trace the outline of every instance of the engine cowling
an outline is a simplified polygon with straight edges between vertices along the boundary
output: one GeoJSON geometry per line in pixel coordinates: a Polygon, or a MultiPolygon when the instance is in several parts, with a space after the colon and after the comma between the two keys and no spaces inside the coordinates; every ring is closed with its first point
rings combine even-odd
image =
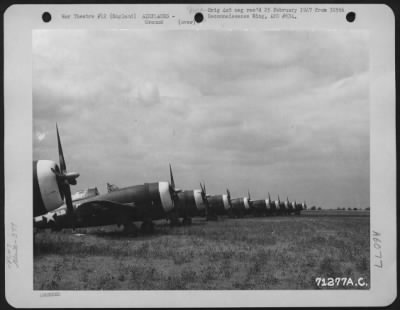
{"type": "Polygon", "coordinates": [[[194,198],[197,210],[199,210],[200,211],[205,209],[206,207],[205,203],[203,201],[202,194],[201,190],[195,189],[194,191],[193,189],[194,198]]]}
{"type": "Polygon", "coordinates": [[[269,210],[271,209],[271,204],[269,199],[265,199],[265,201],[266,209],[269,210]]]}
{"type": "Polygon", "coordinates": [[[167,213],[171,211],[174,207],[173,199],[172,199],[170,191],[170,184],[167,182],[158,182],[158,190],[161,202],[163,208],[165,213],[167,213]]]}
{"type": "Polygon", "coordinates": [[[230,209],[230,207],[228,195],[224,194],[223,193],[222,197],[224,209],[226,210],[230,209]]]}
{"type": "Polygon", "coordinates": [[[55,174],[52,170],[59,172],[60,170],[57,164],[50,160],[39,160],[33,162],[33,200],[34,216],[38,216],[44,214],[57,208],[64,204],[64,198],[55,174]]]}
{"type": "Polygon", "coordinates": [[[248,197],[244,197],[243,199],[243,203],[246,210],[250,209],[250,206],[248,197]]]}

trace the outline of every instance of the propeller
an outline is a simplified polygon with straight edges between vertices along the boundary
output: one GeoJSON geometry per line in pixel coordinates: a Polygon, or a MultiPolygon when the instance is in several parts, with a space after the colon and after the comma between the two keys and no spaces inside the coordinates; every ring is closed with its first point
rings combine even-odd
{"type": "Polygon", "coordinates": [[[248,203],[250,208],[252,208],[252,204],[251,197],[249,189],[248,190],[248,203]]]}
{"type": "Polygon", "coordinates": [[[58,147],[59,159],[60,171],[52,170],[55,175],[60,188],[61,189],[62,197],[63,198],[65,197],[67,209],[67,215],[72,219],[73,211],[74,213],[71,194],[70,185],[76,185],[77,183],[76,178],[78,178],[80,174],[75,172],[67,172],[64,156],[62,148],[61,141],[59,134],[58,125],[56,124],[58,147]]]}
{"type": "Polygon", "coordinates": [[[228,188],[226,189],[228,202],[231,209],[232,209],[231,194],[229,189],[228,188]]]}
{"type": "Polygon", "coordinates": [[[169,185],[170,194],[175,205],[175,202],[178,198],[178,193],[179,193],[183,190],[175,188],[175,184],[172,169],[171,164],[169,164],[170,172],[170,187],[169,185]]]}
{"type": "Polygon", "coordinates": [[[201,195],[203,202],[205,205],[205,210],[206,216],[208,215],[209,205],[209,203],[207,197],[205,183],[203,180],[204,185],[200,182],[201,191],[201,195]]]}

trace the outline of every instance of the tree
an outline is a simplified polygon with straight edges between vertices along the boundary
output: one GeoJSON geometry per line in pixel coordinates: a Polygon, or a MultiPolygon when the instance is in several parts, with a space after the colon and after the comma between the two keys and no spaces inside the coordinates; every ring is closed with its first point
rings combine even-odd
{"type": "Polygon", "coordinates": [[[322,208],[320,207],[318,207],[318,210],[322,210],[322,208]]]}
{"type": "Polygon", "coordinates": [[[311,210],[316,210],[316,208],[317,207],[313,206],[312,205],[311,210]]]}
{"type": "Polygon", "coordinates": [[[355,211],[359,210],[355,207],[355,208],[352,209],[355,211]]]}

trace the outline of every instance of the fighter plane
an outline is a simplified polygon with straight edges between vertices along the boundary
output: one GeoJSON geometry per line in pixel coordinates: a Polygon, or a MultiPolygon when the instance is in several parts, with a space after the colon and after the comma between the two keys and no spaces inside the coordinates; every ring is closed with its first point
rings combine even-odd
{"type": "Polygon", "coordinates": [[[277,214],[282,215],[287,215],[288,211],[285,203],[281,201],[280,202],[279,194],[278,196],[278,200],[275,201],[275,205],[277,206],[277,214]]]}
{"type": "Polygon", "coordinates": [[[268,191],[268,199],[266,201],[267,206],[267,210],[270,210],[270,214],[272,215],[276,215],[277,213],[277,206],[275,202],[275,201],[272,200],[270,196],[270,194],[268,191]]]}
{"type": "Polygon", "coordinates": [[[291,215],[294,211],[295,210],[294,206],[294,202],[290,202],[288,198],[288,196],[285,202],[284,202],[286,210],[287,210],[287,215],[291,215]]]}
{"type": "MultiPolygon", "coordinates": [[[[177,196],[181,190],[175,188],[171,167],[170,166],[171,178],[171,183],[165,181],[148,183],[120,188],[104,194],[81,200],[73,204],[73,224],[72,228],[79,227],[100,226],[117,224],[124,226],[124,232],[131,233],[135,233],[137,230],[133,222],[138,221],[142,222],[141,228],[143,232],[152,232],[154,228],[153,220],[167,218],[169,214],[174,208],[177,200],[177,196]]],[[[36,228],[52,228],[59,229],[72,227],[63,213],[52,212],[51,215],[42,216],[42,219],[35,219],[36,228]]]]}
{"type": "Polygon", "coordinates": [[[75,179],[79,177],[79,173],[73,172],[67,172],[65,161],[60,138],[57,123],[56,125],[59,159],[59,165],[50,160],[37,160],[33,161],[33,213],[34,217],[44,215],[56,209],[64,204],[64,198],[66,203],[66,214],[69,219],[73,212],[72,200],[70,186],[78,184],[75,179]]]}
{"type": "MultiPolygon", "coordinates": [[[[223,215],[230,214],[232,207],[229,190],[227,188],[227,194],[207,195],[206,195],[208,203],[208,207],[205,211],[206,220],[217,220],[219,216],[223,215]]],[[[201,185],[205,192],[205,184],[201,185]]]]}
{"type": "Polygon", "coordinates": [[[295,201],[295,213],[296,215],[300,215],[300,214],[302,210],[306,210],[307,208],[306,202],[305,201],[302,203],[296,203],[295,201]]]}
{"type": "Polygon", "coordinates": [[[276,209],[275,204],[272,200],[271,202],[270,194],[268,192],[268,197],[267,199],[253,200],[251,202],[254,212],[256,216],[269,216],[275,214],[276,209]]]}
{"type": "Polygon", "coordinates": [[[254,215],[257,216],[266,216],[267,214],[267,207],[266,200],[262,199],[260,200],[254,200],[252,201],[252,205],[254,209],[254,215]]]}
{"type": "MultiPolygon", "coordinates": [[[[180,191],[177,195],[175,203],[175,208],[170,214],[169,218],[171,226],[176,226],[181,224],[186,225],[190,225],[192,222],[192,217],[201,216],[205,216],[207,212],[209,206],[205,188],[200,182],[201,189],[187,190],[180,191]],[[182,222],[179,221],[179,218],[182,218],[182,222]]],[[[171,179],[173,180],[172,171],[170,171],[171,175],[171,179]]]]}
{"type": "MultiPolygon", "coordinates": [[[[238,198],[230,199],[232,207],[232,212],[235,217],[242,217],[250,212],[251,208],[249,200],[249,197],[240,197],[238,198]]],[[[229,196],[230,198],[230,193],[229,196]]]]}

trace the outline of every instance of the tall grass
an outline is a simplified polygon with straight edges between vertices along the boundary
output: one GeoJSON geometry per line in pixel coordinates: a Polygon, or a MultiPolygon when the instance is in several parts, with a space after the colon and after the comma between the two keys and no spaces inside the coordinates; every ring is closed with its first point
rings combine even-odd
{"type": "Polygon", "coordinates": [[[87,234],[79,236],[68,233],[47,231],[38,233],[35,237],[34,252],[34,289],[56,290],[99,289],[105,290],[124,289],[137,290],[158,289],[315,289],[315,277],[325,277],[350,276],[356,278],[361,276],[368,281],[370,272],[369,249],[369,217],[303,217],[276,217],[248,219],[224,219],[206,224],[201,220],[196,220],[191,227],[179,227],[171,229],[165,224],[156,225],[156,233],[152,235],[126,236],[119,235],[114,227],[84,229],[87,234]]]}

